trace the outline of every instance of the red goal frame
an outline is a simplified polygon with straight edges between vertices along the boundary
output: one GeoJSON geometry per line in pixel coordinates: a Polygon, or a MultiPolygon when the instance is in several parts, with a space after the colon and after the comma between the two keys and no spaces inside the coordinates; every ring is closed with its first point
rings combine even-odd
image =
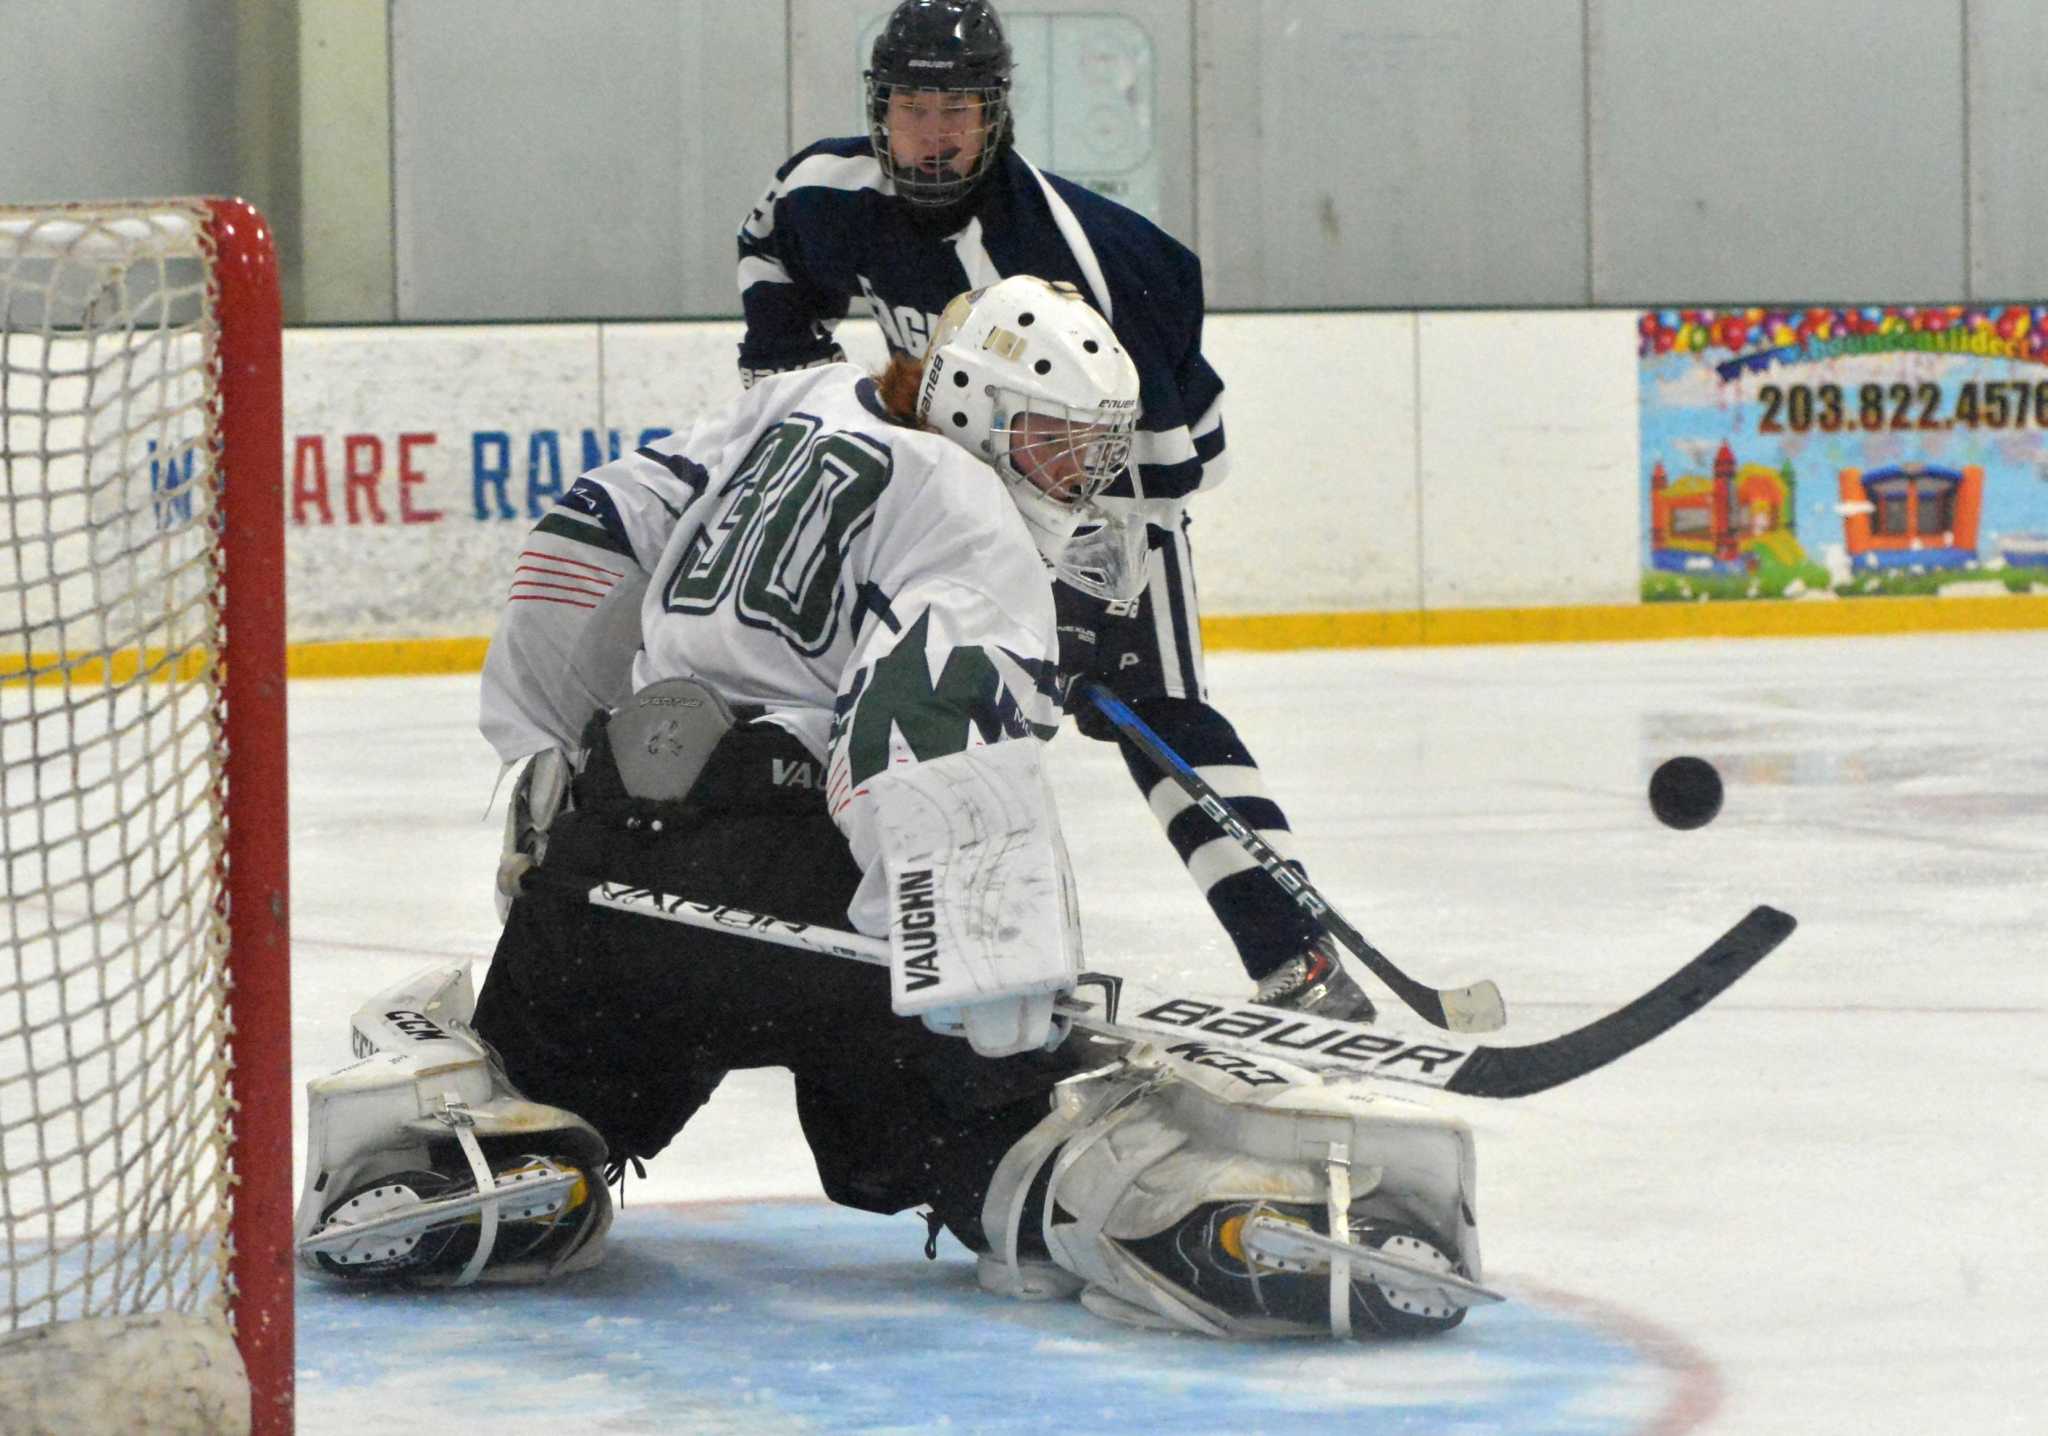
{"type": "Polygon", "coordinates": [[[250,1382],[254,1436],[288,1436],[294,1425],[295,1312],[292,1243],[292,1144],[283,449],[282,315],[276,247],[268,222],[254,207],[236,198],[204,200],[218,328],[218,375],[208,406],[223,496],[221,702],[227,794],[225,901],[229,926],[229,1052],[233,1105],[230,1292],[235,1335],[250,1382]]]}

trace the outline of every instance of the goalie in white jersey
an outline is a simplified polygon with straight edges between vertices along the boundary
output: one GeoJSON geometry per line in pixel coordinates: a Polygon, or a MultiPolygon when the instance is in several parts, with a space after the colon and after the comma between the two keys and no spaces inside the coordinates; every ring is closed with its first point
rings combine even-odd
{"type": "MultiPolygon", "coordinates": [[[[525,760],[500,887],[515,902],[472,1018],[520,1100],[557,1110],[573,1156],[623,1163],[659,1153],[732,1067],[787,1066],[796,1074],[799,1114],[832,1198],[879,1212],[923,1204],[978,1248],[982,1193],[1001,1154],[1045,1115],[1047,1089],[1077,1065],[1058,1045],[1053,1005],[1080,971],[1070,886],[1039,750],[1058,725],[1057,644],[1048,566],[1086,557],[1093,496],[1125,467],[1137,408],[1137,375],[1108,327],[1072,290],[1017,276],[956,301],[926,363],[898,358],[878,377],[845,363],[775,376],[687,430],[583,475],[526,542],[484,671],[481,728],[505,761],[525,760]],[[792,953],[590,907],[575,889],[613,880],[796,921],[893,935],[894,971],[792,953]],[[889,875],[911,873],[892,905],[889,875]]],[[[452,978],[378,1003],[358,1020],[359,1051],[468,1040],[467,989],[452,978]]],[[[551,1207],[530,1259],[507,1263],[524,1238],[502,1236],[469,1278],[570,1262],[569,1226],[601,1227],[602,1186],[586,1184],[579,1224],[551,1207]]],[[[459,1233],[449,1251],[313,1260],[331,1275],[460,1274],[476,1257],[459,1233]]],[[[333,1217],[351,1140],[323,1140],[316,1096],[314,1161],[301,1235],[333,1217]]],[[[477,1131],[482,1167],[500,1165],[489,1132],[477,1131]]],[[[490,1097],[460,1093],[466,1113],[490,1097]]]]}
{"type": "MultiPolygon", "coordinates": [[[[1069,287],[1016,276],[950,304],[923,363],[898,357],[876,378],[843,363],[770,376],[691,430],[585,474],[529,538],[484,669],[482,730],[507,762],[530,759],[515,796],[500,889],[510,913],[481,994],[472,1002],[464,968],[428,973],[374,1000],[354,1018],[360,1063],[313,1084],[307,1188],[298,1219],[301,1258],[324,1276],[373,1281],[533,1280],[596,1261],[610,1213],[597,1172],[660,1153],[733,1067],[784,1066],[794,1073],[799,1119],[831,1199],[884,1214],[920,1205],[981,1258],[983,1284],[1021,1296],[1089,1289],[1096,1310],[1223,1334],[1351,1327],[1341,1278],[1245,1266],[1241,1193],[1170,1180],[1163,1202],[1152,1167],[1179,1147],[1214,1154],[1197,1168],[1342,1213],[1341,1161],[1295,1156],[1364,1140],[1364,1101],[1228,1088],[1236,1079],[1127,1061],[1101,1070],[1048,1115],[1051,1088],[1091,1065],[1054,1016],[1081,970],[1069,875],[1039,751],[1059,720],[1057,643],[1048,570],[1111,590],[1134,583],[1121,542],[1096,542],[1094,498],[1128,463],[1138,377],[1107,324],[1069,287]],[[598,881],[890,939],[891,971],[592,905],[598,881]],[[1136,1148],[1097,1140],[1117,1125],[1154,1134],[1136,1148]],[[1084,1215],[1054,1230],[1059,1203],[1084,1215]]],[[[1428,1196],[1395,1208],[1447,1269],[1467,1236],[1470,1148],[1428,1127],[1428,1196]]],[[[1411,1144],[1410,1128],[1374,1107],[1377,1139],[1411,1144]]]]}
{"type": "Polygon", "coordinates": [[[1091,499],[1127,465],[1137,406],[1137,374],[1103,321],[1072,290],[1025,277],[962,297],[949,309],[950,334],[926,365],[900,359],[876,379],[843,365],[781,376],[688,431],[585,475],[533,537],[484,670],[482,729],[506,761],[554,749],[590,768],[590,718],[623,703],[585,785],[596,796],[613,761],[624,805],[681,801],[699,781],[761,780],[771,809],[778,789],[819,787],[862,875],[848,915],[863,932],[889,934],[884,858],[942,857],[954,834],[993,817],[1029,834],[1011,846],[1009,865],[976,873],[974,891],[936,892],[939,908],[971,903],[1013,936],[1001,945],[967,927],[945,933],[957,961],[907,970],[901,948],[892,992],[899,1014],[926,1014],[992,1057],[1045,1047],[1055,995],[1070,988],[1078,966],[1060,844],[1037,754],[1058,724],[1057,649],[1047,569],[1088,550],[1075,533],[1095,516],[1091,499]],[[592,609],[562,603],[564,569],[618,576],[592,609]],[[942,771],[906,793],[907,770],[938,762],[942,771]],[[971,814],[933,813],[930,788],[971,814]],[[720,765],[707,761],[730,729],[736,734],[720,765]],[[661,684],[679,678],[695,686],[680,698],[661,684]]]}

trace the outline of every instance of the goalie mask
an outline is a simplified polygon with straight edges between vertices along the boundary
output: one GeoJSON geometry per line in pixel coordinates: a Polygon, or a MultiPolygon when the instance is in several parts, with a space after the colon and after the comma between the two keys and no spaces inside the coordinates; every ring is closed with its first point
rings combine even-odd
{"type": "Polygon", "coordinates": [[[953,439],[991,464],[1004,481],[1044,559],[1062,579],[1099,598],[1134,598],[1144,579],[1144,529],[1113,516],[1096,500],[1128,466],[1138,410],[1139,380],[1135,367],[1108,324],[1071,285],[1015,276],[954,298],[942,316],[928,348],[914,416],[919,424],[953,439]]]}
{"type": "Polygon", "coordinates": [[[904,0],[893,11],[875,43],[865,76],[870,139],[880,165],[900,197],[920,208],[944,208],[967,198],[992,170],[1008,138],[1012,54],[994,9],[983,0],[904,0]]]}

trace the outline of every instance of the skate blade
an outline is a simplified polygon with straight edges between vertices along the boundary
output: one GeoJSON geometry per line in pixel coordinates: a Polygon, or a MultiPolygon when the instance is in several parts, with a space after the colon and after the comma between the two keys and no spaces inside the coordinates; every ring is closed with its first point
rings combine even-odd
{"type": "Polygon", "coordinates": [[[310,1254],[341,1254],[365,1239],[396,1240],[419,1236],[436,1227],[477,1215],[490,1200],[498,1201],[501,1221],[529,1220],[558,1212],[585,1175],[576,1169],[523,1179],[507,1173],[489,1197],[476,1193],[427,1200],[378,1216],[352,1222],[333,1222],[301,1240],[299,1250],[310,1254]]]}
{"type": "Polygon", "coordinates": [[[1286,1269],[1301,1270],[1308,1266],[1326,1268],[1333,1259],[1349,1260],[1355,1276],[1364,1275],[1391,1289],[1420,1293],[1439,1292],[1451,1304],[1460,1308],[1506,1302],[1506,1296],[1452,1272],[1392,1255],[1366,1245],[1340,1242],[1269,1213],[1250,1217],[1243,1225],[1241,1240],[1249,1257],[1286,1269]]]}

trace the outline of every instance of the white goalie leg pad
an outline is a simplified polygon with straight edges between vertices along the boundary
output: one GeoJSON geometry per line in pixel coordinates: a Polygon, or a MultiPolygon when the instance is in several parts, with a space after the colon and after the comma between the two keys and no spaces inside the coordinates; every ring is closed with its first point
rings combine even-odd
{"type": "Polygon", "coordinates": [[[933,1026],[965,1035],[983,1055],[1002,1055],[1045,1045],[1053,1033],[1053,999],[1072,989],[1083,961],[1071,870],[1037,743],[1016,739],[890,770],[868,781],[888,893],[892,1005],[900,1015],[926,1015],[933,1026]]]}
{"type": "Polygon", "coordinates": [[[1466,1306],[1496,1297],[1482,1288],[1474,1205],[1476,1166],[1471,1132],[1463,1121],[1355,1084],[1326,1084],[1306,1071],[1258,1086],[1151,1047],[1138,1047],[1121,1064],[1061,1084],[1050,1116],[1000,1163],[983,1210],[993,1261],[1016,1261],[1021,1217],[1034,1182],[1047,1171],[1041,1233],[1054,1262],[1087,1284],[1082,1300],[1096,1313],[1135,1324],[1166,1325],[1222,1336],[1352,1335],[1354,1325],[1375,1330],[1432,1330],[1456,1324],[1466,1306]]]}
{"type": "Polygon", "coordinates": [[[1126,1065],[1119,1063],[1069,1078],[1056,1085],[1049,1115],[1004,1154],[985,1194],[981,1221],[990,1250],[977,1257],[977,1281],[983,1290],[1024,1300],[1042,1300],[1073,1295],[1085,1286],[1085,1278],[1046,1258],[1022,1255],[1023,1220],[1032,1183],[1050,1159],[1084,1127],[1099,1126],[1110,1113],[1122,1107],[1147,1084],[1143,1077],[1131,1081],[1126,1065]]]}
{"type": "Polygon", "coordinates": [[[302,1263],[322,1276],[445,1285],[538,1280],[597,1264],[610,1218],[609,1194],[600,1176],[606,1147],[596,1131],[570,1111],[528,1101],[514,1089],[468,1022],[474,1006],[467,967],[429,969],[372,999],[351,1019],[357,1062],[308,1084],[309,1146],[306,1181],[295,1220],[295,1245],[302,1263]],[[517,1239],[504,1239],[508,1224],[518,1225],[517,1239]]]}
{"type": "Polygon", "coordinates": [[[352,1049],[358,1058],[380,1051],[432,1050],[469,1051],[482,1056],[488,1051],[470,1026],[475,1006],[474,988],[467,964],[425,969],[368,999],[350,1018],[352,1049]]]}

